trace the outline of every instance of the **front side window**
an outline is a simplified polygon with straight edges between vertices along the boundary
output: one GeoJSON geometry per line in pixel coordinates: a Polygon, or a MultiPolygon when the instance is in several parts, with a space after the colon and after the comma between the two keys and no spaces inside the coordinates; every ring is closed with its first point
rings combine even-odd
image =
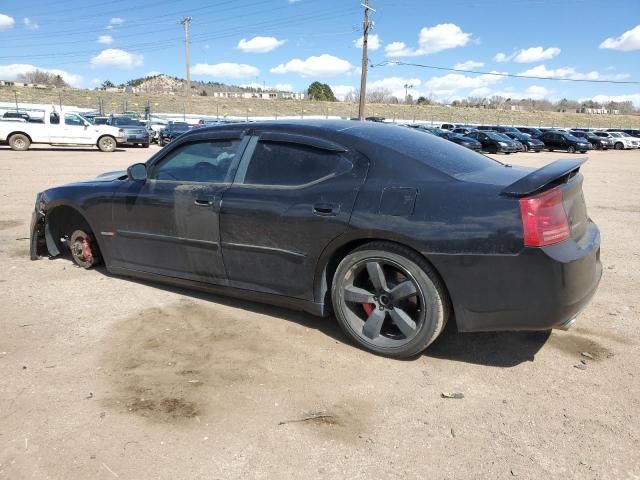
{"type": "Polygon", "coordinates": [[[65,114],[65,125],[76,126],[84,126],[84,122],[83,121],[79,116],[72,114],[65,114]]]}
{"type": "Polygon", "coordinates": [[[294,144],[262,141],[257,144],[244,178],[244,183],[254,185],[293,186],[304,185],[335,175],[349,171],[352,166],[351,162],[337,153],[299,144],[294,144]]]}
{"type": "Polygon", "coordinates": [[[215,140],[209,141],[185,144],[173,151],[152,169],[150,178],[160,180],[213,183],[223,183],[229,180],[229,173],[234,160],[239,153],[240,140],[215,140]]]}

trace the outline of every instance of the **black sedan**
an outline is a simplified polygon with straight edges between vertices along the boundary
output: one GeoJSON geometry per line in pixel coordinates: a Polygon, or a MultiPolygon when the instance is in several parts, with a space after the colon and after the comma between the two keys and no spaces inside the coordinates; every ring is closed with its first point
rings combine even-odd
{"type": "Polygon", "coordinates": [[[482,146],[482,150],[492,153],[503,153],[508,154],[517,152],[522,150],[522,145],[514,141],[502,134],[494,131],[480,131],[470,132],[467,136],[480,142],[482,146]]]}
{"type": "Polygon", "coordinates": [[[596,135],[591,131],[573,130],[569,133],[573,136],[579,138],[589,141],[594,149],[601,150],[614,149],[614,142],[612,139],[604,137],[600,137],[596,135]]]}
{"type": "Polygon", "coordinates": [[[534,127],[517,127],[517,130],[521,132],[522,133],[530,135],[532,138],[536,138],[540,136],[543,132],[539,129],[534,127]]]}
{"type": "Polygon", "coordinates": [[[482,144],[478,141],[470,137],[458,134],[453,132],[447,131],[443,131],[439,136],[460,145],[475,151],[480,151],[482,148],[482,144]]]}
{"type": "Polygon", "coordinates": [[[509,131],[504,133],[505,135],[514,140],[520,142],[523,146],[523,151],[530,151],[538,153],[544,149],[545,145],[543,142],[537,139],[533,138],[529,135],[518,132],[509,131]]]}
{"type": "Polygon", "coordinates": [[[161,147],[171,142],[181,135],[185,133],[191,129],[191,127],[188,123],[184,122],[169,122],[166,127],[161,130],[158,135],[158,143],[161,147]]]}
{"type": "Polygon", "coordinates": [[[593,149],[591,143],[586,139],[576,137],[564,131],[558,131],[550,130],[543,133],[539,138],[544,143],[546,148],[550,151],[559,150],[565,150],[569,153],[574,153],[577,151],[584,153],[589,150],[593,149]]]}
{"type": "Polygon", "coordinates": [[[581,160],[560,160],[539,169],[512,167],[445,140],[410,129],[367,122],[308,120],[252,123],[199,128],[183,135],[143,163],[84,182],[51,188],[37,194],[31,227],[31,259],[44,255],[54,258],[68,251],[78,265],[88,269],[104,261],[108,272],[287,306],[324,316],[333,312],[344,331],[357,344],[375,353],[396,357],[417,355],[436,339],[449,319],[462,331],[567,329],[594,294],[601,276],[599,229],[589,218],[582,193],[581,160]]]}

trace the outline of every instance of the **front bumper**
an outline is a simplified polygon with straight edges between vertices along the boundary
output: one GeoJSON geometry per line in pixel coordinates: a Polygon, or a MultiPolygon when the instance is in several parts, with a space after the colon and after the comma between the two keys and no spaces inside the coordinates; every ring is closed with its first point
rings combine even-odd
{"type": "Polygon", "coordinates": [[[121,145],[149,144],[150,142],[150,138],[148,134],[125,134],[124,138],[118,139],[118,144],[121,145]]]}
{"type": "Polygon", "coordinates": [[[544,148],[544,144],[528,144],[528,150],[534,152],[539,152],[543,150],[544,148]]]}
{"type": "Polygon", "coordinates": [[[425,254],[441,274],[450,294],[454,309],[458,330],[463,331],[545,330],[555,328],[565,328],[588,303],[597,290],[602,274],[602,266],[600,260],[600,235],[597,226],[590,222],[583,237],[578,240],[571,239],[558,244],[540,248],[525,248],[517,255],[441,255],[425,254]]]}

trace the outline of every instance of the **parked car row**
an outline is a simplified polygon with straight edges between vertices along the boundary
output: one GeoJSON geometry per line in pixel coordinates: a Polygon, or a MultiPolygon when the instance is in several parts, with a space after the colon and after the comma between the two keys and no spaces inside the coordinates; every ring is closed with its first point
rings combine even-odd
{"type": "Polygon", "coordinates": [[[437,127],[414,123],[401,126],[415,129],[444,138],[474,150],[480,150],[490,153],[500,153],[509,154],[524,151],[539,152],[545,149],[549,151],[565,151],[569,153],[585,153],[590,150],[625,149],[640,149],[640,130],[631,129],[621,130],[610,129],[604,130],[520,127],[493,125],[469,125],[445,123],[437,127]]]}

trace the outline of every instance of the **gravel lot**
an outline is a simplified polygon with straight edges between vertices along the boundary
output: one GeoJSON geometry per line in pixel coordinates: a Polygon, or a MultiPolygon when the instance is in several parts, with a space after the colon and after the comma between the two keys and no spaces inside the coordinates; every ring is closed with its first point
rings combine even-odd
{"type": "MultiPolygon", "coordinates": [[[[583,171],[589,213],[602,229],[604,278],[594,299],[570,332],[459,334],[451,327],[423,356],[410,361],[395,361],[367,354],[348,344],[334,321],[273,307],[118,278],[101,269],[83,271],[66,259],[29,261],[28,252],[29,221],[36,193],[49,186],[84,179],[146,159],[156,148],[122,150],[106,155],[95,150],[39,148],[23,153],[0,149],[0,478],[104,479],[355,478],[640,478],[640,360],[638,355],[640,304],[640,151],[593,152],[583,171]],[[463,399],[442,399],[442,392],[461,392],[463,399]]],[[[500,160],[538,167],[568,154],[544,153],[501,156],[500,160]]]]}

